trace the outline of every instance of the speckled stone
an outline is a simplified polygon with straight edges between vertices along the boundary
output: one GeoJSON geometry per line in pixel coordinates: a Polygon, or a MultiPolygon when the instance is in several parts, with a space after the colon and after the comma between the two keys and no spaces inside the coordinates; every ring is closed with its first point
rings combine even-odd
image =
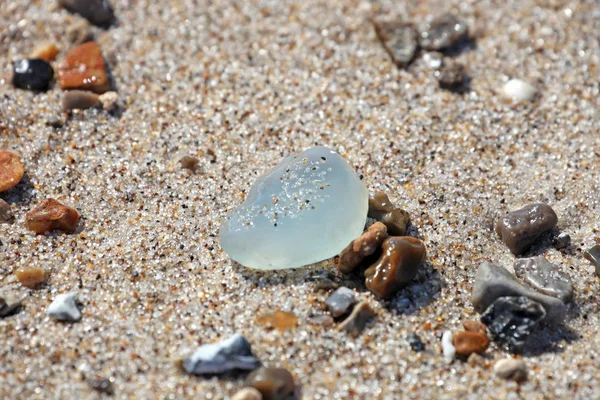
{"type": "Polygon", "coordinates": [[[441,50],[450,47],[468,34],[468,26],[462,21],[452,14],[443,14],[420,27],[419,36],[421,48],[422,47],[427,50],[441,50]]]}
{"type": "Polygon", "coordinates": [[[47,314],[52,318],[59,321],[72,322],[76,322],[80,320],[82,316],[77,303],[77,294],[74,293],[58,294],[47,310],[47,314]]]}
{"type": "Polygon", "coordinates": [[[558,221],[558,217],[551,207],[542,203],[534,203],[526,206],[520,209],[509,213],[500,219],[496,225],[496,231],[500,238],[509,248],[512,253],[516,255],[520,255],[529,249],[534,242],[542,235],[555,227],[558,221]]]}
{"type": "Polygon", "coordinates": [[[388,236],[386,226],[380,222],[375,222],[357,239],[353,240],[340,254],[337,263],[338,270],[343,273],[349,273],[359,266],[364,259],[377,251],[383,242],[388,236]]]}
{"type": "Polygon", "coordinates": [[[80,15],[90,21],[93,25],[105,26],[111,23],[115,19],[112,8],[107,0],[59,0],[59,3],[67,10],[80,15]]]}
{"type": "Polygon", "coordinates": [[[25,59],[17,61],[13,65],[13,75],[12,82],[15,87],[22,89],[37,91],[45,91],[47,90],[54,75],[54,71],[51,65],[46,61],[42,59],[25,59]]]}
{"type": "Polygon", "coordinates": [[[354,292],[350,289],[346,287],[340,287],[335,291],[326,299],[325,303],[327,308],[334,318],[338,318],[343,316],[351,311],[351,307],[356,303],[356,297],[354,292]]]}
{"type": "Polygon", "coordinates": [[[246,338],[239,334],[235,334],[229,338],[216,343],[202,345],[188,358],[183,361],[183,368],[187,373],[199,375],[217,375],[239,370],[244,370],[248,371],[253,370],[259,367],[260,361],[252,353],[250,344],[246,338]]]}
{"type": "Polygon", "coordinates": [[[573,284],[568,275],[560,271],[558,267],[551,263],[542,256],[527,258],[517,259],[514,265],[515,275],[523,280],[536,290],[541,293],[558,298],[564,302],[568,302],[572,300],[573,294],[573,284]]]}
{"type": "Polygon", "coordinates": [[[420,352],[425,350],[425,346],[421,338],[415,333],[410,333],[407,337],[406,339],[411,349],[416,352],[420,352]]]}
{"type": "Polygon", "coordinates": [[[596,275],[600,277],[600,244],[597,244],[592,247],[588,249],[584,252],[584,256],[595,268],[596,275]]]}
{"type": "Polygon", "coordinates": [[[527,380],[528,370],[527,366],[523,360],[517,359],[508,358],[506,359],[502,359],[498,361],[494,364],[493,370],[496,375],[497,376],[503,379],[512,380],[519,382],[527,380]]]}
{"type": "Polygon", "coordinates": [[[283,400],[292,394],[293,394],[296,386],[292,375],[287,369],[281,368],[274,368],[260,367],[249,374],[245,382],[256,389],[261,393],[264,400],[283,400]]]}
{"type": "Polygon", "coordinates": [[[379,191],[369,198],[369,207],[368,216],[382,222],[386,227],[389,234],[396,236],[404,236],[410,223],[410,216],[406,211],[393,205],[385,192],[379,191]]]}
{"type": "Polygon", "coordinates": [[[109,379],[103,378],[95,378],[88,380],[88,382],[89,386],[94,390],[100,393],[103,393],[109,395],[113,395],[114,393],[114,388],[111,381],[109,379]]]}
{"type": "Polygon", "coordinates": [[[383,46],[390,56],[395,64],[400,68],[404,68],[410,64],[414,57],[418,47],[418,38],[417,33],[413,26],[410,24],[399,21],[375,21],[374,25],[376,33],[383,46]]]}
{"type": "Polygon", "coordinates": [[[364,301],[357,304],[354,308],[352,312],[343,322],[338,325],[338,330],[347,332],[352,336],[356,337],[356,336],[360,335],[367,325],[376,315],[367,302],[364,301]]]}

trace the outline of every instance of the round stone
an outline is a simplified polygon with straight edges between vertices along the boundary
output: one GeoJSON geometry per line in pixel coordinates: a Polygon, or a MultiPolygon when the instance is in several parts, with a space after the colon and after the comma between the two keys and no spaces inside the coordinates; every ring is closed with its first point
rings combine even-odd
{"type": "Polygon", "coordinates": [[[250,373],[247,379],[247,383],[259,391],[262,395],[264,400],[281,400],[285,399],[294,392],[296,386],[293,377],[289,371],[283,368],[273,368],[261,367],[250,373]]]}
{"type": "Polygon", "coordinates": [[[46,91],[54,75],[54,71],[51,65],[47,61],[40,59],[24,59],[18,61],[13,64],[13,85],[18,88],[36,91],[46,91]]]}

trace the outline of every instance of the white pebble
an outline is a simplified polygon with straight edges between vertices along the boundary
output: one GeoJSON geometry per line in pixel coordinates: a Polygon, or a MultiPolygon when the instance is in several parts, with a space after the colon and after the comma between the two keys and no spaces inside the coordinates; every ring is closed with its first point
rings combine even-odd
{"type": "Polygon", "coordinates": [[[529,101],[533,99],[537,93],[536,87],[529,83],[525,81],[518,79],[511,79],[503,86],[502,91],[505,96],[517,102],[522,101],[529,101]]]}
{"type": "Polygon", "coordinates": [[[61,321],[75,322],[81,320],[81,313],[77,305],[77,294],[73,293],[59,294],[50,305],[47,310],[48,315],[52,318],[61,321]]]}
{"type": "Polygon", "coordinates": [[[455,359],[456,350],[453,344],[453,335],[451,331],[445,331],[442,337],[441,341],[443,352],[444,358],[446,363],[449,364],[455,359]]]}
{"type": "Polygon", "coordinates": [[[237,392],[232,398],[232,400],[262,400],[263,397],[261,393],[256,389],[252,387],[246,387],[237,392]]]}
{"type": "Polygon", "coordinates": [[[523,360],[518,359],[506,358],[508,359],[503,359],[496,362],[493,368],[495,374],[499,377],[505,379],[510,379],[516,381],[522,381],[527,379],[528,372],[528,368],[523,360]]]}

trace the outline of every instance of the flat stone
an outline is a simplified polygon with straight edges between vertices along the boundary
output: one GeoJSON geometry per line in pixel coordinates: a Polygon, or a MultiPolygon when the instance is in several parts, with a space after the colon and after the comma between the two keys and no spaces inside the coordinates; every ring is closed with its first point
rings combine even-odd
{"type": "Polygon", "coordinates": [[[11,205],[2,199],[0,199],[0,222],[7,222],[13,219],[13,214],[12,210],[11,205]]]}
{"type": "Polygon", "coordinates": [[[325,147],[313,147],[302,153],[287,157],[274,168],[256,180],[250,189],[245,203],[235,209],[221,226],[219,240],[221,248],[234,260],[247,267],[268,270],[294,268],[324,260],[339,254],[352,240],[360,236],[365,226],[368,208],[368,192],[364,184],[356,175],[348,163],[337,153],[325,147]]]}
{"type": "Polygon", "coordinates": [[[379,259],[365,271],[366,285],[369,290],[379,297],[386,298],[393,296],[396,292],[410,283],[417,273],[419,266],[425,258],[426,252],[424,244],[418,239],[411,237],[390,237],[383,242],[382,248],[383,252],[379,259]]]}
{"type": "Polygon", "coordinates": [[[478,332],[464,331],[460,331],[453,334],[453,346],[455,346],[456,354],[463,356],[468,356],[473,353],[482,353],[488,348],[489,344],[489,340],[486,335],[482,334],[478,332]]]}
{"type": "Polygon", "coordinates": [[[46,280],[46,273],[43,268],[29,265],[31,266],[25,266],[18,269],[14,273],[20,283],[26,287],[33,288],[42,283],[46,280]]]}
{"type": "Polygon", "coordinates": [[[80,15],[95,25],[102,26],[107,26],[115,19],[112,8],[107,0],[59,0],[60,5],[69,11],[80,15]]]}
{"type": "Polygon", "coordinates": [[[557,266],[551,263],[542,256],[536,257],[517,259],[514,265],[515,275],[522,279],[532,287],[539,292],[559,299],[564,302],[568,302],[572,300],[574,291],[572,282],[568,275],[560,271],[557,266]]]}
{"type": "Polygon", "coordinates": [[[557,323],[562,323],[566,316],[566,306],[561,300],[535,291],[525,286],[516,279],[509,271],[502,267],[492,263],[485,262],[480,265],[476,274],[472,290],[472,295],[471,300],[476,311],[481,313],[494,303],[498,298],[508,296],[525,296],[532,300],[541,303],[546,312],[548,322],[557,323]]]}
{"type": "Polygon", "coordinates": [[[25,224],[26,228],[38,234],[43,234],[54,231],[61,231],[69,233],[74,233],[78,225],[80,218],[78,212],[74,209],[64,205],[54,199],[50,198],[41,203],[27,214],[25,224]]]}
{"type": "Polygon", "coordinates": [[[489,307],[482,314],[481,321],[486,324],[493,339],[497,342],[504,346],[506,350],[514,353],[518,353],[522,351],[527,338],[536,326],[543,320],[546,315],[544,308],[540,303],[533,301],[526,297],[522,296],[520,297],[500,297],[489,307]]]}
{"type": "Polygon", "coordinates": [[[415,333],[412,333],[408,335],[406,339],[408,343],[412,350],[416,352],[420,352],[425,350],[425,346],[421,338],[415,333]]]}
{"type": "Polygon", "coordinates": [[[369,206],[368,217],[373,218],[383,223],[386,227],[389,234],[396,236],[404,236],[410,223],[410,216],[406,211],[393,205],[386,194],[380,191],[369,197],[369,206]]]}
{"type": "Polygon", "coordinates": [[[554,237],[553,240],[553,244],[555,248],[560,250],[561,249],[568,247],[571,243],[571,239],[570,235],[565,232],[561,232],[561,233],[554,237]]]}
{"type": "Polygon", "coordinates": [[[468,35],[468,26],[462,21],[452,14],[444,14],[423,25],[419,31],[420,46],[426,50],[440,50],[448,48],[455,44],[458,41],[468,35]]]}
{"type": "Polygon", "coordinates": [[[368,304],[369,303],[363,301],[357,304],[354,308],[352,312],[343,322],[338,325],[338,330],[348,332],[350,335],[355,337],[361,334],[371,319],[375,318],[375,313],[368,304]]]}
{"type": "Polygon", "coordinates": [[[98,106],[100,103],[99,96],[96,94],[88,91],[74,90],[66,91],[63,98],[63,110],[68,111],[76,109],[87,109],[98,106]]]}
{"type": "Polygon", "coordinates": [[[600,277],[600,244],[595,245],[584,252],[584,257],[595,267],[595,271],[597,276],[600,277]]]}
{"type": "Polygon", "coordinates": [[[247,387],[242,389],[237,392],[232,396],[231,400],[262,400],[263,398],[262,394],[256,389],[252,387],[247,387]]]}
{"type": "Polygon", "coordinates": [[[283,368],[274,368],[260,367],[249,374],[246,380],[246,383],[260,392],[264,400],[283,400],[294,393],[296,386],[292,374],[287,370],[283,368]]]}
{"type": "Polygon", "coordinates": [[[437,80],[441,88],[451,91],[455,91],[461,88],[465,82],[466,76],[466,70],[464,65],[460,63],[456,62],[446,62],[435,74],[437,80]]]}
{"type": "Polygon", "coordinates": [[[496,362],[493,368],[494,373],[499,377],[503,379],[512,380],[519,382],[527,380],[528,370],[527,366],[523,360],[517,359],[507,358],[509,359],[503,359],[496,362]]]}
{"type": "Polygon", "coordinates": [[[337,266],[339,271],[343,273],[349,273],[359,266],[364,259],[377,251],[383,242],[388,237],[386,226],[380,222],[374,222],[359,238],[354,240],[340,253],[337,266]]]}
{"type": "Polygon", "coordinates": [[[37,58],[35,59],[23,59],[13,63],[13,73],[12,82],[15,87],[28,90],[37,91],[45,91],[47,90],[54,75],[54,71],[51,65],[47,61],[37,58]]]}
{"type": "Polygon", "coordinates": [[[453,333],[450,331],[445,331],[442,336],[441,342],[444,359],[445,363],[450,364],[452,363],[456,355],[456,350],[453,344],[453,333]]]}
{"type": "Polygon", "coordinates": [[[77,304],[77,294],[74,293],[58,294],[47,310],[47,314],[52,318],[56,320],[68,322],[75,322],[80,320],[82,316],[77,304]]]}
{"type": "Polygon", "coordinates": [[[506,82],[502,88],[502,92],[503,96],[512,100],[512,101],[519,102],[531,101],[535,98],[538,92],[535,86],[525,81],[518,79],[512,79],[506,82]]]}
{"type": "Polygon", "coordinates": [[[24,174],[24,168],[18,155],[10,151],[0,150],[0,192],[4,192],[9,190],[16,186],[21,180],[24,174]]]}
{"type": "Polygon", "coordinates": [[[12,296],[5,297],[7,298],[0,297],[0,318],[5,318],[14,315],[18,313],[22,307],[22,301],[16,297],[12,296]]]}
{"type": "Polygon", "coordinates": [[[352,306],[357,302],[356,297],[354,292],[350,289],[346,287],[340,287],[335,291],[326,299],[325,303],[329,311],[334,318],[338,318],[350,312],[352,306]]]}
{"type": "Polygon", "coordinates": [[[519,255],[527,251],[536,240],[543,234],[548,232],[554,228],[558,221],[558,217],[551,207],[542,203],[534,203],[526,206],[520,209],[509,213],[500,219],[496,225],[496,231],[500,238],[509,248],[514,255],[519,255]]]}
{"type": "Polygon", "coordinates": [[[416,53],[418,46],[418,36],[416,31],[412,25],[407,23],[396,21],[376,21],[374,25],[376,33],[383,46],[394,62],[400,68],[404,68],[410,64],[416,53]]]}
{"type": "Polygon", "coordinates": [[[66,90],[75,89],[88,90],[100,94],[106,92],[109,88],[109,82],[106,68],[100,48],[96,42],[88,42],[76,47],[68,53],[64,61],[58,68],[59,84],[61,88],[66,90]]]}
{"type": "Polygon", "coordinates": [[[188,358],[183,361],[183,368],[187,373],[199,375],[218,375],[239,370],[250,371],[260,367],[260,362],[252,353],[250,344],[246,338],[239,334],[235,334],[228,338],[216,343],[202,345],[188,358]]]}

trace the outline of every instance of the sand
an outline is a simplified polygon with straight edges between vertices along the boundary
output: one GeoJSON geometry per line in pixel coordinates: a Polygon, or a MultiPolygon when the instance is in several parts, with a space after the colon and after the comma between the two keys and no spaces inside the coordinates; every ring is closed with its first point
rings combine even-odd
{"type": "Polygon", "coordinates": [[[85,110],[67,119],[61,112],[62,91],[56,86],[41,95],[11,87],[11,62],[32,52],[40,43],[50,40],[60,46],[59,62],[69,49],[66,28],[79,19],[51,2],[14,0],[0,6],[0,147],[19,153],[27,175],[16,188],[0,196],[13,205],[16,221],[0,226],[0,295],[22,295],[26,306],[18,315],[0,320],[0,397],[14,399],[97,399],[85,380],[96,375],[113,380],[116,398],[227,398],[244,385],[241,379],[200,378],[180,373],[175,362],[198,346],[238,332],[246,336],[265,365],[289,368],[299,385],[299,399],[490,398],[599,398],[599,282],[581,252],[600,239],[598,82],[600,7],[596,1],[347,1],[113,1],[120,24],[108,30],[94,30],[125,108],[114,116],[102,110],[85,110]],[[218,227],[229,209],[240,203],[252,182],[284,156],[321,144],[337,150],[361,173],[370,190],[384,189],[393,201],[407,209],[427,247],[428,261],[414,282],[390,301],[380,302],[357,281],[357,291],[378,313],[377,321],[356,339],[334,329],[312,324],[310,315],[321,313],[326,292],[316,292],[307,274],[336,269],[331,261],[292,271],[256,272],[235,264],[218,248],[218,227]],[[477,318],[469,299],[476,267],[486,259],[512,268],[514,258],[490,229],[493,218],[535,200],[549,203],[559,215],[559,230],[571,234],[572,247],[560,253],[545,238],[528,254],[543,254],[573,278],[576,294],[565,327],[540,329],[523,358],[530,368],[530,380],[520,385],[495,378],[490,365],[507,355],[494,345],[486,352],[488,367],[472,367],[460,361],[444,365],[439,339],[444,330],[460,329],[462,319],[477,318]],[[455,56],[466,64],[471,78],[470,89],[463,95],[440,90],[431,70],[420,57],[405,71],[394,67],[367,19],[380,13],[415,20],[452,8],[468,21],[476,44],[455,56]],[[24,229],[25,214],[48,196],[79,209],[84,223],[79,234],[36,236],[24,229]],[[49,320],[45,310],[57,294],[75,290],[84,304],[82,321],[72,325],[49,320]],[[497,91],[511,77],[535,82],[542,94],[537,101],[517,106],[503,100],[497,91]],[[282,333],[255,323],[257,315],[277,309],[295,312],[300,327],[282,333]],[[25,265],[42,266],[50,275],[46,285],[34,291],[20,285],[11,272],[25,265]],[[200,157],[199,170],[193,174],[176,164],[184,154],[200,157]],[[412,353],[405,338],[415,331],[426,343],[426,352],[412,353]],[[54,115],[65,123],[60,128],[45,123],[54,115]]]}

